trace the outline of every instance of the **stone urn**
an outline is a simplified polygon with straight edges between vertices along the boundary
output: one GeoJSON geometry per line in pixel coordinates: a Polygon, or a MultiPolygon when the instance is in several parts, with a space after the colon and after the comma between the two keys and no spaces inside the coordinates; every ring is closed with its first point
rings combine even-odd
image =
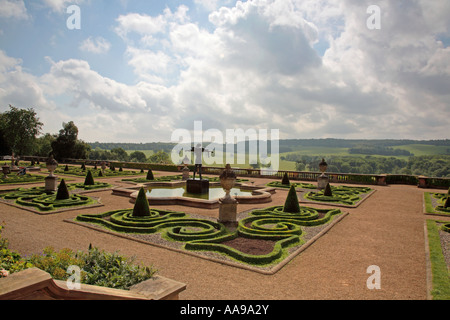
{"type": "Polygon", "coordinates": [[[234,187],[236,180],[236,175],[232,170],[230,164],[227,164],[225,170],[221,173],[220,178],[220,183],[226,194],[223,198],[219,199],[219,215],[218,222],[223,224],[228,227],[236,228],[238,224],[237,219],[237,207],[238,203],[236,199],[232,198],[230,195],[230,190],[234,187]]]}
{"type": "Polygon", "coordinates": [[[47,160],[46,162],[46,166],[49,172],[49,177],[54,177],[54,175],[53,173],[56,169],[58,165],[57,161],[52,157],[54,156],[50,156],[47,160]]]}
{"type": "Polygon", "coordinates": [[[14,153],[12,153],[11,159],[11,163],[10,170],[18,170],[18,167],[16,165],[16,159],[14,153]]]}
{"type": "Polygon", "coordinates": [[[219,178],[220,178],[220,183],[225,192],[226,193],[224,198],[220,199],[223,203],[234,203],[236,200],[230,197],[230,190],[234,187],[236,180],[236,176],[232,169],[231,168],[230,164],[227,164],[224,170],[221,174],[219,178]]]}
{"type": "Polygon", "coordinates": [[[322,160],[319,164],[319,168],[322,173],[317,179],[318,181],[318,189],[320,190],[325,189],[326,185],[329,183],[329,179],[327,175],[325,175],[326,169],[327,171],[327,166],[328,166],[324,159],[322,159],[322,160]]]}
{"type": "Polygon", "coordinates": [[[11,173],[10,166],[9,166],[5,164],[6,165],[2,166],[2,170],[4,177],[3,175],[3,179],[7,179],[8,177],[7,175],[11,173]]]}
{"type": "Polygon", "coordinates": [[[182,174],[182,180],[185,181],[189,179],[190,170],[188,166],[188,165],[190,162],[186,155],[182,162],[184,166],[183,165],[182,174]]]}
{"type": "Polygon", "coordinates": [[[319,163],[319,168],[322,173],[322,176],[326,175],[325,174],[325,172],[327,169],[328,164],[326,163],[325,159],[321,159],[323,160],[319,163]]]}

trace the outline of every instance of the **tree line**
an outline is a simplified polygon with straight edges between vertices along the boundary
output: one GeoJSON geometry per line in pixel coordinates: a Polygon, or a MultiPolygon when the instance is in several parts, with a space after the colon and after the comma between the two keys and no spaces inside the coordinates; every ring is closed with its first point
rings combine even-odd
{"type": "MultiPolygon", "coordinates": [[[[414,175],[424,175],[430,177],[446,177],[450,178],[450,155],[432,155],[428,156],[413,156],[405,160],[393,157],[357,156],[331,156],[325,159],[328,165],[327,172],[340,173],[371,174],[391,174],[414,175]]],[[[319,171],[319,164],[322,160],[322,156],[313,156],[293,154],[289,154],[284,157],[284,160],[296,162],[296,171],[319,171]]]]}
{"type": "MultiPolygon", "coordinates": [[[[42,135],[42,124],[33,109],[20,109],[10,105],[8,110],[0,114],[0,155],[28,156],[32,155],[44,157],[52,155],[58,160],[66,158],[100,160],[114,160],[130,162],[171,163],[169,152],[173,149],[174,143],[124,144],[120,147],[112,143],[107,145],[98,143],[90,144],[78,138],[78,129],[74,122],[63,123],[62,128],[57,134],[46,133],[42,135]],[[135,151],[130,154],[125,150],[147,150],[144,148],[153,148],[153,154],[147,157],[142,151],[135,151]],[[100,147],[111,147],[107,150],[100,147]]],[[[326,160],[328,164],[328,172],[343,173],[382,174],[398,174],[425,175],[431,177],[450,177],[450,155],[418,156],[411,156],[406,160],[390,157],[377,157],[369,156],[331,156],[326,160]]],[[[280,146],[289,148],[300,143],[305,145],[312,144],[332,147],[350,145],[359,153],[364,150],[356,150],[362,145],[361,140],[326,139],[294,140],[280,140],[280,146]]],[[[296,171],[318,171],[318,165],[323,157],[319,156],[309,156],[292,153],[281,157],[281,159],[296,162],[296,171]]],[[[368,153],[376,151],[388,153],[392,152],[390,145],[416,143],[418,141],[408,140],[376,140],[364,145],[368,153]]],[[[450,140],[433,140],[427,144],[449,146],[450,140]]]]}

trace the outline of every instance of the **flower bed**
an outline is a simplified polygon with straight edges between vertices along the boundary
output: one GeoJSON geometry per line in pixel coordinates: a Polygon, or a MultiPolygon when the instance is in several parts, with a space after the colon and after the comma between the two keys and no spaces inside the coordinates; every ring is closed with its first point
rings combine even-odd
{"type": "Polygon", "coordinates": [[[17,190],[0,195],[0,200],[8,204],[26,208],[37,213],[55,213],[67,209],[83,207],[89,207],[101,204],[98,200],[92,197],[89,197],[78,194],[71,194],[69,198],[61,200],[56,199],[56,192],[51,192],[45,191],[45,187],[34,187],[29,189],[19,188],[17,190]]]}
{"type": "Polygon", "coordinates": [[[282,188],[289,189],[292,185],[296,188],[303,189],[315,189],[318,187],[315,185],[310,183],[306,183],[294,182],[296,183],[291,182],[290,184],[283,184],[282,181],[273,181],[265,185],[272,187],[282,188]]]}
{"type": "Polygon", "coordinates": [[[297,250],[326,228],[331,226],[335,216],[344,216],[340,209],[320,209],[301,207],[301,212],[296,214],[284,212],[282,206],[275,206],[264,209],[241,213],[237,229],[228,229],[222,224],[217,222],[213,219],[173,211],[150,209],[150,215],[143,217],[133,217],[133,209],[117,210],[95,215],[80,215],[72,222],[86,225],[97,230],[116,232],[131,239],[164,246],[164,247],[191,253],[201,257],[249,267],[253,270],[271,270],[284,261],[291,254],[297,250]],[[102,226],[100,228],[92,225],[102,226]]]}
{"type": "Polygon", "coordinates": [[[425,213],[431,214],[444,215],[450,215],[450,208],[446,208],[445,209],[444,204],[448,196],[448,193],[440,193],[424,192],[424,203],[425,213]]]}
{"type": "Polygon", "coordinates": [[[79,177],[86,176],[87,171],[90,169],[94,178],[116,177],[123,176],[140,175],[144,174],[142,172],[129,170],[121,171],[118,169],[113,170],[109,169],[105,169],[103,172],[100,168],[98,169],[91,168],[87,169],[83,168],[84,167],[67,166],[67,171],[65,166],[59,166],[53,173],[57,175],[62,175],[62,174],[66,175],[79,177]]]}
{"type": "Polygon", "coordinates": [[[328,204],[348,206],[356,206],[360,204],[362,200],[369,196],[373,191],[371,188],[365,187],[334,186],[331,186],[331,195],[326,195],[325,190],[317,191],[311,191],[304,194],[302,200],[317,202],[328,204]]]}
{"type": "Polygon", "coordinates": [[[43,182],[45,178],[45,176],[41,175],[33,175],[31,174],[19,175],[15,173],[7,174],[7,178],[3,178],[3,176],[0,177],[0,183],[1,185],[14,184],[19,184],[34,183],[43,182]]]}

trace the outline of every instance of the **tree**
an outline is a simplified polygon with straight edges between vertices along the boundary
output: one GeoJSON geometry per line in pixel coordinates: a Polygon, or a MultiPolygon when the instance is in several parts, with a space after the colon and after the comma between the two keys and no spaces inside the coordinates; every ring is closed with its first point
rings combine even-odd
{"type": "Polygon", "coordinates": [[[49,133],[46,133],[45,135],[38,138],[37,141],[37,146],[36,150],[35,155],[43,157],[47,157],[52,150],[52,144],[56,139],[56,135],[53,135],[49,133]]]}
{"type": "Polygon", "coordinates": [[[90,146],[86,143],[78,139],[78,129],[72,120],[67,123],[63,123],[63,129],[60,130],[56,140],[51,143],[54,155],[56,159],[61,160],[64,158],[87,159],[90,150],[90,146]]]}
{"type": "Polygon", "coordinates": [[[151,163],[170,164],[171,162],[169,154],[161,150],[149,157],[147,161],[150,163],[151,163]]]}
{"type": "Polygon", "coordinates": [[[133,151],[135,152],[131,153],[129,157],[132,162],[145,162],[146,160],[146,154],[141,151],[133,151]]]}
{"type": "Polygon", "coordinates": [[[20,109],[10,105],[9,104],[10,110],[0,114],[0,135],[4,145],[2,149],[4,148],[3,152],[8,151],[13,152],[17,155],[30,155],[35,151],[37,135],[40,133],[43,125],[39,120],[36,113],[32,108],[26,109],[20,109]]]}
{"type": "Polygon", "coordinates": [[[113,159],[120,161],[125,161],[125,162],[129,160],[129,158],[128,154],[123,148],[119,147],[111,150],[110,151],[113,159]]]}

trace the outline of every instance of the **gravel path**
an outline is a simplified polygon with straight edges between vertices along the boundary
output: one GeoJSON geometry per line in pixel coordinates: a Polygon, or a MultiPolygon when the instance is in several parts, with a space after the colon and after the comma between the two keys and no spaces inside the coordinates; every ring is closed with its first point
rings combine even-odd
{"type": "MultiPolygon", "coordinates": [[[[10,248],[24,254],[39,253],[45,246],[52,246],[57,250],[68,247],[74,250],[87,250],[90,244],[111,252],[119,250],[121,254],[137,257],[138,261],[153,265],[159,270],[158,274],[187,284],[187,289],[180,294],[180,299],[191,300],[225,299],[238,300],[252,299],[256,300],[275,299],[285,300],[312,299],[427,299],[424,223],[426,219],[449,220],[449,218],[427,216],[423,215],[423,189],[411,186],[392,185],[385,187],[374,186],[377,191],[357,208],[342,208],[348,215],[328,232],[274,275],[266,275],[206,260],[158,247],[143,244],[93,230],[63,221],[74,218],[82,212],[95,214],[119,208],[133,208],[127,198],[111,195],[111,191],[102,191],[91,194],[101,198],[104,207],[68,211],[53,215],[42,216],[0,203],[0,223],[7,225],[2,234],[9,239],[10,248]],[[379,265],[381,272],[381,290],[368,290],[365,284],[370,275],[366,271],[370,265],[379,265]]],[[[277,190],[272,203],[257,205],[241,205],[237,208],[242,211],[284,203],[287,191],[277,190]]],[[[218,217],[218,209],[208,210],[170,205],[170,209],[212,217],[218,217]]],[[[120,178],[105,179],[116,186],[130,186],[120,182],[120,178]]],[[[271,180],[252,179],[259,186],[271,180]]],[[[0,190],[13,188],[2,185],[0,190]]]]}

